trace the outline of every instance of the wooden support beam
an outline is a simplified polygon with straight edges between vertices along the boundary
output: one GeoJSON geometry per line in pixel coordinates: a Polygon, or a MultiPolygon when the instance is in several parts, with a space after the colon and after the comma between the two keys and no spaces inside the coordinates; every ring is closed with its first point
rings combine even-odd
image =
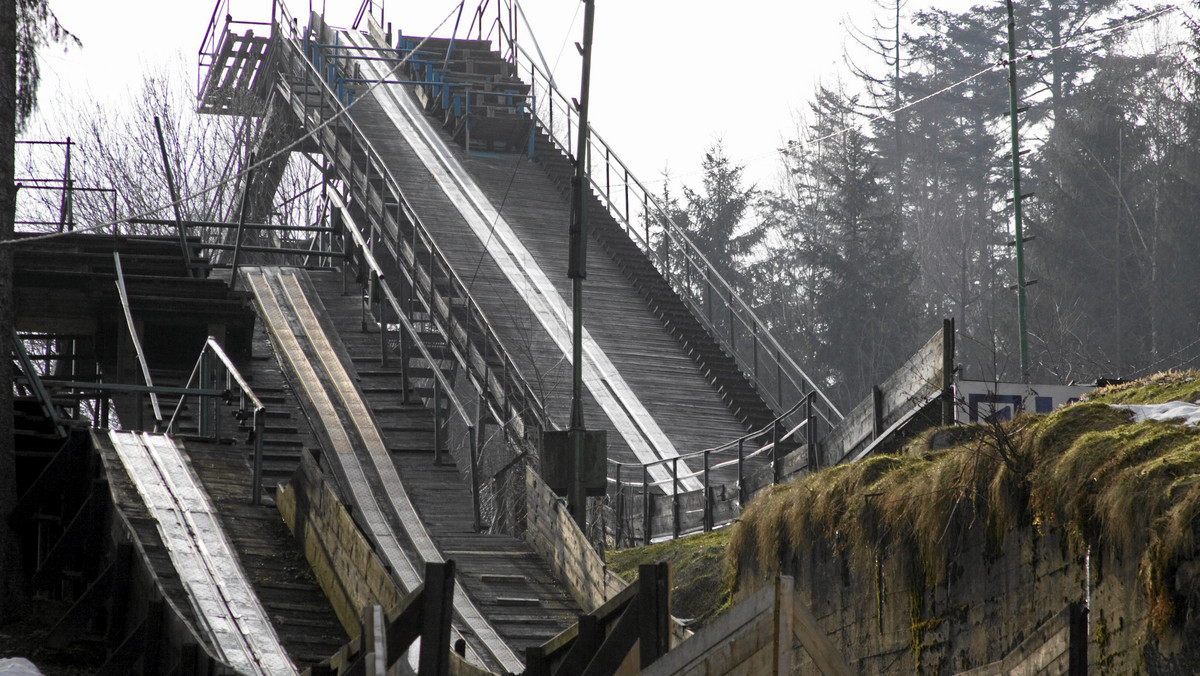
{"type": "Polygon", "coordinates": [[[109,599],[115,576],[115,564],[109,564],[97,578],[62,617],[58,621],[46,637],[45,642],[50,648],[61,648],[67,646],[83,635],[95,613],[101,609],[105,601],[109,599]]]}
{"type": "Polygon", "coordinates": [[[639,569],[639,589],[636,603],[640,616],[640,663],[642,668],[647,667],[670,649],[669,576],[669,566],[665,561],[652,564],[640,564],[639,569]]]}
{"type": "Polygon", "coordinates": [[[597,651],[581,676],[610,676],[615,673],[639,639],[640,622],[641,618],[637,603],[628,606],[597,651]]]}
{"type": "Polygon", "coordinates": [[[550,676],[550,671],[545,649],[541,646],[531,646],[526,648],[525,654],[526,662],[526,668],[522,676],[550,676]]]}
{"type": "Polygon", "coordinates": [[[418,665],[418,676],[448,676],[450,663],[451,622],[453,615],[453,603],[455,564],[453,560],[448,560],[441,564],[426,563],[424,590],[425,610],[423,626],[421,634],[421,647],[418,665]]]}
{"type": "Polygon", "coordinates": [[[387,654],[398,656],[403,654],[415,640],[421,636],[426,601],[424,591],[426,586],[422,584],[407,595],[400,605],[401,610],[387,628],[387,654]]]}
{"type": "Polygon", "coordinates": [[[597,617],[591,613],[578,616],[578,632],[568,652],[555,672],[555,676],[576,676],[585,670],[599,651],[604,638],[604,631],[597,617]]]}
{"type": "Polygon", "coordinates": [[[33,586],[38,589],[54,580],[73,556],[86,547],[93,534],[100,532],[100,524],[96,522],[103,517],[103,512],[95,507],[98,500],[97,492],[93,491],[88,496],[59,538],[41,562],[32,579],[33,586]]]}

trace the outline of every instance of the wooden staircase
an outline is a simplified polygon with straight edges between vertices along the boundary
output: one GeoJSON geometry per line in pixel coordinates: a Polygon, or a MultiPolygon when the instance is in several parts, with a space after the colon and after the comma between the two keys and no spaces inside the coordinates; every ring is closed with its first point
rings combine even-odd
{"type": "MultiPolygon", "coordinates": [[[[399,358],[394,354],[388,366],[381,366],[378,324],[362,325],[364,297],[355,291],[344,295],[338,273],[309,273],[312,286],[325,309],[327,323],[337,335],[330,335],[353,365],[351,371],[378,425],[413,503],[443,556],[457,562],[459,580],[497,631],[518,653],[526,647],[540,645],[570,624],[581,611],[540,558],[524,542],[509,536],[473,532],[471,492],[450,452],[440,453],[441,464],[434,463],[434,414],[422,400],[432,397],[432,391],[419,382],[420,367],[410,367],[410,377],[418,378],[407,397],[400,386],[399,358]]],[[[449,372],[451,367],[444,363],[437,366],[449,372]]],[[[443,445],[450,435],[440,434],[443,445]]]]}
{"type": "Polygon", "coordinates": [[[428,38],[402,37],[398,45],[402,54],[413,54],[406,66],[410,78],[430,83],[418,89],[418,97],[428,113],[440,119],[443,126],[458,143],[469,151],[510,153],[527,151],[531,126],[528,101],[530,86],[517,79],[513,66],[492,50],[491,41],[485,40],[451,40],[440,38],[428,38]],[[451,57],[446,59],[448,49],[451,57]]]}

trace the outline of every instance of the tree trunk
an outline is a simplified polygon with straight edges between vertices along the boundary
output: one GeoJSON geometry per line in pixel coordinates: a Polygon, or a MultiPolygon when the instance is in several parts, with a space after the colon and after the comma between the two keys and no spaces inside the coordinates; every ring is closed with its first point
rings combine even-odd
{"type": "Polygon", "coordinates": [[[20,619],[28,609],[18,541],[9,524],[9,518],[16,504],[17,497],[13,411],[13,380],[10,338],[14,325],[13,308],[12,271],[13,255],[9,242],[13,238],[16,200],[14,157],[17,103],[16,72],[17,17],[15,1],[0,2],[0,45],[5,45],[0,50],[0,623],[20,619]]]}

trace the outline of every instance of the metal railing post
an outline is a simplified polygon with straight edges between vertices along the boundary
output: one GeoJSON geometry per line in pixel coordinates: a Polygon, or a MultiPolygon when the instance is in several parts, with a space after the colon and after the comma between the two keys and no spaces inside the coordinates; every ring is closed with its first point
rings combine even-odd
{"type": "Polygon", "coordinates": [[[643,520],[644,524],[643,541],[644,546],[651,544],[651,530],[652,526],[651,509],[652,506],[650,493],[649,474],[648,467],[643,464],[643,474],[642,478],[643,494],[643,520]]]}
{"type": "Polygon", "coordinates": [[[745,506],[746,492],[744,477],[744,440],[739,438],[738,445],[737,480],[738,488],[739,509],[745,506]]]}
{"type": "MultiPolygon", "coordinates": [[[[409,370],[409,342],[416,337],[410,337],[405,326],[401,325],[399,328],[400,348],[400,361],[402,396],[402,403],[407,404],[411,401],[410,393],[409,370]]],[[[411,285],[404,285],[408,287],[409,293],[411,293],[411,285]]]]}
{"type": "Polygon", "coordinates": [[[616,495],[614,537],[614,546],[618,548],[622,547],[622,539],[624,528],[624,492],[621,481],[622,465],[617,462],[615,477],[616,495]]]}
{"type": "Polygon", "coordinates": [[[468,434],[472,496],[473,520],[474,530],[478,533],[482,531],[480,498],[480,486],[478,474],[478,442],[477,427],[479,414],[477,409],[476,420],[476,425],[468,426],[468,434]]]}
{"type": "Polygon", "coordinates": [[[773,425],[772,434],[772,461],[773,483],[778,484],[781,482],[783,473],[782,460],[780,453],[779,423],[777,422],[773,425]]]}
{"type": "Polygon", "coordinates": [[[265,431],[265,409],[256,408],[253,415],[254,425],[253,431],[254,439],[253,479],[251,504],[256,506],[261,504],[263,451],[263,439],[265,431]]]}
{"type": "Polygon", "coordinates": [[[713,519],[711,493],[709,458],[709,451],[705,451],[703,456],[704,462],[703,473],[704,495],[703,493],[704,505],[703,511],[704,529],[705,532],[710,532],[713,527],[713,519]]]}
{"type": "Polygon", "coordinates": [[[624,219],[629,229],[632,230],[632,221],[630,211],[630,203],[629,196],[630,192],[629,187],[629,178],[628,169],[623,167],[624,173],[624,181],[623,185],[624,199],[624,219]]]}
{"type": "MultiPolygon", "coordinates": [[[[368,329],[367,322],[367,308],[371,303],[372,290],[375,280],[375,275],[372,271],[368,276],[367,283],[360,295],[360,323],[361,331],[365,333],[368,329]]],[[[364,266],[360,260],[359,265],[360,270],[364,266]]]]}
{"type": "Polygon", "coordinates": [[[783,380],[781,355],[779,350],[776,350],[775,355],[776,367],[776,393],[777,397],[776,400],[779,405],[782,406],[783,396],[782,397],[783,380]]]}
{"type": "MultiPolygon", "coordinates": [[[[197,395],[197,432],[199,437],[209,438],[211,434],[209,419],[210,411],[214,403],[208,396],[197,395]]],[[[202,353],[200,358],[199,385],[201,389],[209,389],[212,383],[208,352],[206,348],[202,353]]]]}
{"type": "Polygon", "coordinates": [[[809,392],[806,396],[806,420],[805,424],[806,432],[806,441],[809,463],[809,469],[815,472],[819,467],[819,451],[816,447],[815,420],[813,408],[815,397],[815,392],[809,392]]]}
{"type": "Polygon", "coordinates": [[[678,539],[680,531],[679,496],[678,473],[678,457],[675,457],[672,462],[672,473],[673,491],[672,495],[673,527],[673,537],[678,539]]]}
{"type": "Polygon", "coordinates": [[[611,202],[611,173],[610,171],[611,167],[610,150],[606,145],[605,150],[605,190],[606,202],[611,202]]]}
{"type": "MultiPolygon", "coordinates": [[[[388,332],[388,325],[386,315],[388,303],[386,301],[386,296],[380,287],[379,292],[379,313],[380,347],[380,362],[382,367],[386,367],[388,362],[387,354],[388,352],[387,340],[388,332]]],[[[379,278],[379,284],[382,285],[382,278],[379,278]]]]}
{"type": "Polygon", "coordinates": [[[729,339],[731,351],[736,359],[736,337],[734,309],[732,303],[727,299],[729,330],[729,339]]]}
{"type": "MultiPolygon", "coordinates": [[[[754,323],[752,326],[753,330],[752,335],[753,374],[756,381],[759,379],[759,360],[758,355],[759,351],[758,328],[758,324],[754,323]]],[[[782,407],[782,402],[779,403],[782,407]]]]}
{"type": "Polygon", "coordinates": [[[434,434],[433,438],[434,448],[434,465],[441,465],[441,419],[440,410],[441,388],[441,382],[437,375],[438,366],[435,364],[430,364],[434,371],[433,400],[434,434]]]}

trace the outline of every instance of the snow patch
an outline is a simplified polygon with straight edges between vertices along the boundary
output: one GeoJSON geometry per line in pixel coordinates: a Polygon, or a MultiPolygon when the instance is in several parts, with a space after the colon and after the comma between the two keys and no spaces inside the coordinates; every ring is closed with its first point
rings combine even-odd
{"type": "Polygon", "coordinates": [[[6,658],[0,660],[0,676],[42,676],[42,672],[31,662],[24,658],[6,658]]]}
{"type": "Polygon", "coordinates": [[[1173,401],[1161,404],[1141,405],[1113,405],[1113,408],[1132,411],[1135,422],[1150,420],[1177,422],[1181,424],[1200,428],[1200,402],[1195,404],[1179,401],[1173,401]]]}

